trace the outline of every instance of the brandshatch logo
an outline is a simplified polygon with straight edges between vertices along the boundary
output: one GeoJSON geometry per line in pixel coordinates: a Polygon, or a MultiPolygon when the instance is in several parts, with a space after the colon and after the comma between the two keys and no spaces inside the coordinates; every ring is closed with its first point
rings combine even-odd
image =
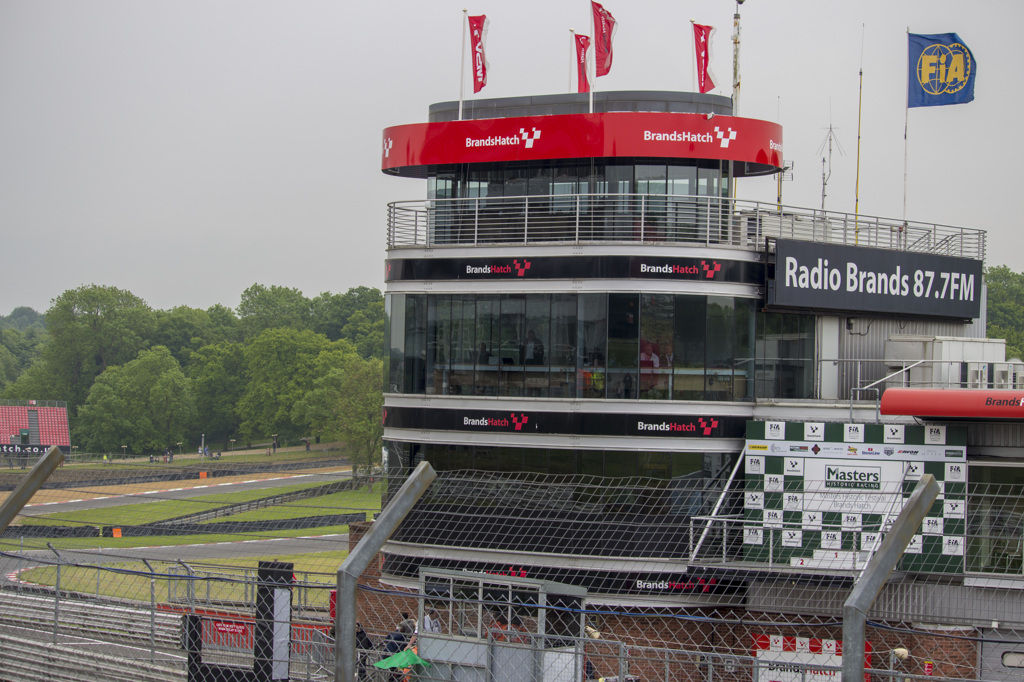
{"type": "Polygon", "coordinates": [[[722,131],[717,125],[714,130],[716,137],[720,142],[720,146],[723,148],[728,148],[731,141],[737,139],[737,132],[730,127],[727,127],[727,132],[722,131]]]}
{"type": "Polygon", "coordinates": [[[463,417],[463,426],[470,426],[496,428],[507,428],[514,425],[514,431],[522,431],[523,427],[528,423],[529,417],[524,413],[510,413],[510,419],[487,417],[477,418],[463,417]]]}
{"type": "Polygon", "coordinates": [[[393,140],[390,138],[386,138],[383,142],[383,154],[384,158],[388,158],[390,152],[393,147],[393,140]]]}
{"type": "Polygon", "coordinates": [[[721,269],[721,264],[716,261],[712,261],[710,265],[705,261],[702,260],[701,263],[706,278],[710,279],[714,277],[721,269]]]}
{"type": "Polygon", "coordinates": [[[522,277],[524,276],[526,271],[530,269],[531,265],[531,261],[524,259],[521,265],[519,259],[514,259],[514,266],[517,271],[517,276],[522,277]]]}
{"type": "Polygon", "coordinates": [[[703,417],[699,418],[699,423],[700,427],[703,431],[703,436],[710,436],[713,430],[718,427],[718,422],[716,419],[710,418],[708,423],[702,418],[703,417]]]}
{"type": "Polygon", "coordinates": [[[522,127],[520,130],[520,136],[525,143],[524,148],[532,148],[535,140],[539,139],[541,133],[540,129],[532,128],[532,133],[527,133],[522,127]]]}

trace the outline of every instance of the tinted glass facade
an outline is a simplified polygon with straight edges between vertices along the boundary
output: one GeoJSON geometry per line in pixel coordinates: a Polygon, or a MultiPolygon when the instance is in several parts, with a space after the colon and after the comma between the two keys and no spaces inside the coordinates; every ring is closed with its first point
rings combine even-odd
{"type": "Polygon", "coordinates": [[[387,303],[389,327],[388,392],[396,394],[697,401],[748,401],[761,397],[802,399],[815,397],[814,357],[816,324],[812,315],[761,312],[757,300],[724,296],[650,293],[528,293],[520,294],[390,294],[387,303]]]}

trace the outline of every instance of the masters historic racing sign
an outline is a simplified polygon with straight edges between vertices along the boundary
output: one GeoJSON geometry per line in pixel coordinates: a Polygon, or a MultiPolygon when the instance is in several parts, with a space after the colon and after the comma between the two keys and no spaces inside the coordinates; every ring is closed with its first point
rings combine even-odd
{"type": "Polygon", "coordinates": [[[769,271],[767,286],[767,305],[781,307],[970,319],[979,318],[982,293],[982,261],[916,252],[895,251],[793,240],[776,239],[774,278],[769,271]]]}

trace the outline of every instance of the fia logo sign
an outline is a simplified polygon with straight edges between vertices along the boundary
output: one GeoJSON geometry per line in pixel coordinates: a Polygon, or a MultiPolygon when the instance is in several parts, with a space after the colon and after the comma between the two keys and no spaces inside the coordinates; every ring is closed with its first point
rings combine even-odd
{"type": "Polygon", "coordinates": [[[964,481],[966,477],[966,465],[958,463],[946,464],[945,481],[964,481]]]}
{"type": "Polygon", "coordinates": [[[946,442],[946,425],[928,425],[925,429],[925,445],[944,445],[946,442]]]}
{"type": "Polygon", "coordinates": [[[785,422],[765,422],[765,440],[785,440],[785,422]]]}
{"type": "Polygon", "coordinates": [[[803,494],[801,493],[788,492],[784,494],[783,509],[786,511],[801,511],[803,507],[803,494]]]}
{"type": "Polygon", "coordinates": [[[853,443],[864,443],[864,424],[844,424],[844,442],[853,443]]]}
{"type": "Polygon", "coordinates": [[[772,527],[781,528],[783,525],[783,514],[781,510],[770,510],[764,510],[763,523],[765,527],[772,527]]]}
{"type": "Polygon", "coordinates": [[[861,528],[862,520],[862,515],[858,513],[843,513],[841,524],[843,530],[858,530],[861,528]]]}
{"type": "Polygon", "coordinates": [[[759,545],[763,544],[763,528],[752,526],[747,526],[744,531],[744,544],[754,544],[759,545]]]}
{"type": "Polygon", "coordinates": [[[758,474],[762,473],[763,459],[759,456],[748,456],[746,462],[746,473],[751,474],[758,474]]]}
{"type": "Polygon", "coordinates": [[[965,540],[962,536],[948,536],[943,539],[942,555],[959,556],[963,556],[965,540]]]}
{"type": "Polygon", "coordinates": [[[943,535],[943,519],[936,517],[926,517],[922,524],[922,532],[927,535],[943,535]]]}
{"type": "Polygon", "coordinates": [[[823,531],[821,535],[821,548],[826,549],[835,550],[842,549],[842,540],[841,533],[837,531],[823,531]]]}
{"type": "Polygon", "coordinates": [[[765,490],[768,491],[778,492],[783,490],[784,486],[784,480],[782,476],[778,475],[766,475],[765,480],[765,490]]]}

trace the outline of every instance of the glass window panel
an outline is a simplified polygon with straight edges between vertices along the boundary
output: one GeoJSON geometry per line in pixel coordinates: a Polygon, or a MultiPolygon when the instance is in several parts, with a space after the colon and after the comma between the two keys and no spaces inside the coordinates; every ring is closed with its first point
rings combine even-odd
{"type": "Polygon", "coordinates": [[[581,294],[579,298],[578,313],[579,317],[577,365],[579,396],[586,398],[604,398],[606,385],[607,331],[607,296],[603,294],[581,294]]]}
{"type": "Polygon", "coordinates": [[[749,299],[735,299],[735,346],[734,393],[737,399],[748,401],[753,400],[755,363],[754,356],[756,333],[756,318],[757,314],[756,301],[749,299]]]}
{"type": "Polygon", "coordinates": [[[511,396],[523,396],[523,341],[526,336],[526,297],[521,295],[506,295],[501,298],[500,351],[500,395],[511,396]]]}
{"type": "Polygon", "coordinates": [[[517,472],[523,470],[523,448],[507,447],[497,449],[498,466],[496,470],[506,472],[517,472]]]}
{"type": "Polygon", "coordinates": [[[604,476],[604,452],[601,450],[583,450],[578,451],[580,464],[580,473],[584,475],[599,476],[604,476]]]}
{"type": "Polygon", "coordinates": [[[499,375],[499,368],[501,361],[500,312],[499,297],[495,295],[483,295],[476,298],[476,339],[478,351],[477,358],[483,358],[482,349],[490,351],[485,365],[480,359],[475,362],[476,373],[475,390],[477,395],[498,395],[499,375]]]}
{"type": "Polygon", "coordinates": [[[448,382],[448,394],[456,395],[463,394],[471,395],[475,393],[474,368],[473,364],[476,352],[475,337],[475,301],[473,295],[454,295],[451,300],[450,364],[448,382]]]}
{"type": "Polygon", "coordinates": [[[705,400],[733,400],[733,367],[735,355],[734,302],[731,297],[708,297],[707,314],[707,366],[705,374],[705,400]]]}
{"type": "Polygon", "coordinates": [[[673,331],[674,303],[673,296],[665,294],[642,294],[641,299],[641,319],[639,367],[640,371],[639,388],[639,398],[644,399],[667,399],[671,396],[670,381],[672,377],[673,349],[673,331]]]}
{"type": "Polygon", "coordinates": [[[556,397],[575,397],[576,391],[578,327],[578,297],[574,294],[554,294],[551,299],[551,312],[550,343],[548,349],[548,363],[550,367],[550,382],[549,395],[556,397]]]}
{"type": "Polygon", "coordinates": [[[673,375],[673,398],[679,400],[704,400],[704,385],[707,313],[705,296],[680,295],[675,297],[673,375]]]}
{"type": "Polygon", "coordinates": [[[523,458],[522,471],[545,474],[549,473],[549,450],[541,448],[523,448],[523,458]]]}
{"type": "Polygon", "coordinates": [[[454,444],[449,446],[448,461],[449,470],[470,470],[475,468],[474,465],[473,450],[472,446],[454,444]]]}
{"type": "Polygon", "coordinates": [[[525,366],[524,381],[525,395],[536,396],[547,396],[549,386],[550,334],[551,300],[548,294],[532,294],[526,300],[526,333],[522,343],[522,361],[525,366]]]}
{"type": "Polygon", "coordinates": [[[451,302],[449,296],[432,296],[428,299],[427,322],[426,383],[426,394],[445,394],[449,392],[450,365],[451,302]]]}
{"type": "Polygon", "coordinates": [[[607,369],[608,398],[633,399],[637,397],[637,385],[639,318],[639,296],[635,294],[610,294],[608,306],[609,315],[608,326],[609,331],[607,369]]]}
{"type": "Polygon", "coordinates": [[[550,474],[567,475],[576,474],[576,452],[573,450],[551,449],[548,454],[548,468],[550,474]]]}
{"type": "Polygon", "coordinates": [[[638,454],[634,452],[613,451],[609,450],[604,452],[605,468],[605,477],[633,478],[637,476],[638,458],[638,454]]]}
{"type": "Polygon", "coordinates": [[[405,392],[412,394],[421,394],[425,393],[426,337],[427,300],[425,295],[407,295],[406,299],[405,356],[405,392]]]}
{"type": "Polygon", "coordinates": [[[695,165],[685,166],[668,166],[667,192],[669,196],[666,206],[666,239],[673,241],[695,241],[699,238],[698,228],[697,203],[692,197],[697,194],[697,169],[695,165]]]}

